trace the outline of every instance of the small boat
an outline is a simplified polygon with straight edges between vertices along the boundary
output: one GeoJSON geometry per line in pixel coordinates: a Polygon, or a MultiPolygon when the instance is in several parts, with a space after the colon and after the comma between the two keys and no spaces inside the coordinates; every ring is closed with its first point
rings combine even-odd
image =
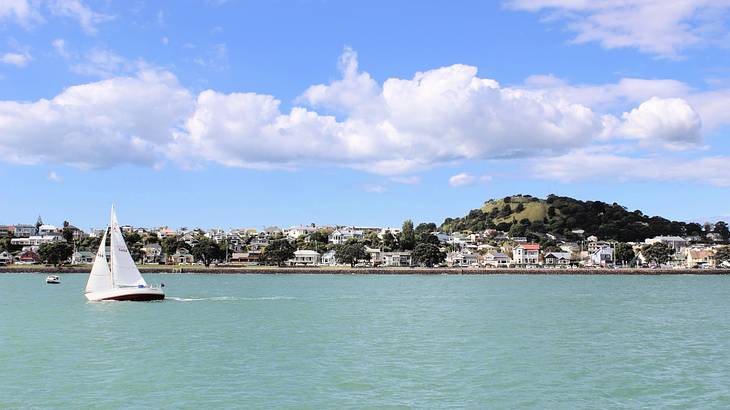
{"type": "Polygon", "coordinates": [[[50,275],[46,277],[46,283],[49,284],[60,284],[60,280],[59,276],[55,275],[50,275]]]}
{"type": "Polygon", "coordinates": [[[111,225],[108,233],[110,237],[110,250],[108,263],[106,248],[107,232],[105,232],[95,258],[85,291],[86,298],[90,301],[106,301],[110,300],[123,301],[148,301],[164,299],[165,295],[161,287],[148,285],[140,273],[133,260],[127,247],[121,232],[114,207],[111,209],[111,225]]]}

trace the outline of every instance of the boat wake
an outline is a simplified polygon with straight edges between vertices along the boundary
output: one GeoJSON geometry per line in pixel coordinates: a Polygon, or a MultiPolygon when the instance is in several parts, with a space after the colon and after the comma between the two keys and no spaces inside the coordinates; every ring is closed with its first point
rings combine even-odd
{"type": "Polygon", "coordinates": [[[201,301],[254,301],[277,300],[294,300],[294,297],[281,296],[261,297],[241,297],[223,296],[213,297],[191,298],[177,297],[169,296],[165,299],[182,302],[201,301]]]}

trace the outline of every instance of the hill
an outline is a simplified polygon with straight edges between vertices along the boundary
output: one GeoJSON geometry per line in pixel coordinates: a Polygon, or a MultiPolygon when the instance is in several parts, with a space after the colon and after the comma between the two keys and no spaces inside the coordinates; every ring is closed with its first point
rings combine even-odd
{"type": "Polygon", "coordinates": [[[580,238],[576,231],[584,231],[584,236],[595,235],[602,239],[614,239],[620,241],[639,241],[659,235],[667,235],[694,236],[703,234],[703,228],[701,224],[673,221],[662,217],[645,215],[639,210],[630,211],[617,203],[610,204],[599,201],[584,201],[568,197],[550,195],[544,199],[533,197],[529,195],[514,195],[500,199],[487,200],[482,207],[471,211],[466,216],[459,218],[447,218],[441,226],[441,230],[446,232],[463,231],[482,231],[490,228],[508,232],[513,236],[544,237],[546,233],[572,240],[580,238]]]}

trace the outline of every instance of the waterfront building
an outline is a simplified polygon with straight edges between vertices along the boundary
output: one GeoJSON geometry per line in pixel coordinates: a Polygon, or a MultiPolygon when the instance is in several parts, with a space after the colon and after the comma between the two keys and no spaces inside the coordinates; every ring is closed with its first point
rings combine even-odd
{"type": "Polygon", "coordinates": [[[521,244],[513,248],[513,260],[516,265],[538,265],[539,261],[540,245],[533,243],[527,243],[525,244],[521,244]]]}
{"type": "Polygon", "coordinates": [[[510,264],[510,259],[508,255],[504,253],[496,252],[491,252],[486,254],[484,258],[484,262],[486,266],[495,267],[508,267],[510,264]]]}
{"type": "Polygon", "coordinates": [[[289,260],[288,263],[291,266],[315,266],[319,265],[320,261],[320,254],[313,250],[298,250],[294,252],[294,258],[289,260]]]}
{"type": "Polygon", "coordinates": [[[699,267],[710,267],[714,268],[716,265],[715,254],[713,250],[709,249],[690,249],[687,251],[686,262],[686,267],[690,268],[699,267]]]}
{"type": "Polygon", "coordinates": [[[687,240],[683,238],[676,236],[655,236],[657,237],[646,239],[645,242],[646,244],[663,243],[673,249],[678,252],[687,246],[687,240]]]}
{"type": "Polygon", "coordinates": [[[544,257],[545,265],[552,266],[569,266],[571,263],[571,253],[567,252],[548,252],[544,257]]]}
{"type": "Polygon", "coordinates": [[[410,267],[412,264],[411,251],[404,251],[402,252],[383,252],[381,262],[382,260],[382,266],[391,267],[410,267]]]}
{"type": "Polygon", "coordinates": [[[84,251],[77,251],[73,253],[71,260],[71,264],[75,265],[80,264],[89,264],[93,263],[95,256],[94,252],[84,251]]]}

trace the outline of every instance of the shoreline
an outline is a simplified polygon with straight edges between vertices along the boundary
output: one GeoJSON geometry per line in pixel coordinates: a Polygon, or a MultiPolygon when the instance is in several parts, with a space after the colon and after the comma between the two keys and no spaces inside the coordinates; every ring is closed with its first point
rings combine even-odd
{"type": "MultiPolygon", "coordinates": [[[[644,275],[648,276],[659,275],[730,275],[730,269],[667,269],[625,268],[617,269],[595,268],[582,269],[578,268],[565,269],[551,268],[424,268],[420,267],[408,268],[360,268],[338,267],[286,267],[264,266],[209,267],[199,266],[139,266],[140,273],[184,274],[268,274],[272,275],[289,274],[313,274],[370,275],[644,275]]],[[[30,266],[0,266],[0,273],[89,273],[92,266],[63,266],[59,268],[48,266],[28,265],[30,266]]]]}

